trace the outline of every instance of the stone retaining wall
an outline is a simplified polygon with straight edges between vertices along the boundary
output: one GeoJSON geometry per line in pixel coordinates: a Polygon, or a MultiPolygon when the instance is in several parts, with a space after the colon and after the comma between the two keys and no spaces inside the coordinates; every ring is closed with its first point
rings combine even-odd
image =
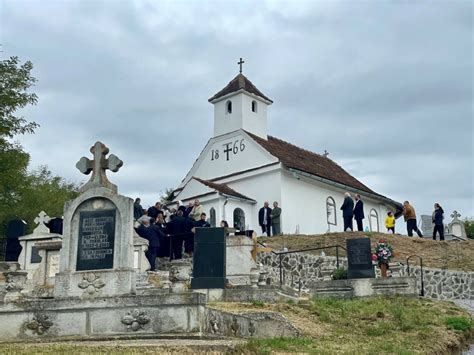
{"type": "MultiPolygon", "coordinates": [[[[331,274],[336,268],[336,258],[329,256],[323,256],[306,253],[296,253],[290,254],[282,255],[282,272],[283,284],[298,290],[305,290],[310,291],[311,285],[315,282],[329,279],[331,274]]],[[[437,299],[474,299],[474,272],[467,272],[429,268],[424,268],[424,283],[425,297],[437,299]]],[[[258,255],[258,262],[270,269],[268,276],[273,284],[280,282],[280,256],[270,253],[264,253],[258,255]]],[[[413,265],[410,269],[410,275],[416,277],[418,293],[421,293],[420,268],[413,265]]],[[[406,265],[402,265],[398,273],[401,276],[408,276],[406,265]]],[[[347,268],[347,258],[339,258],[340,267],[347,268]]]]}

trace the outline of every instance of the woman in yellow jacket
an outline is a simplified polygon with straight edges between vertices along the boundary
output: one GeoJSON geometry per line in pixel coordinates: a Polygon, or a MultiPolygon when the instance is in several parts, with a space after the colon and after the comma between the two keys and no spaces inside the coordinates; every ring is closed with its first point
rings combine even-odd
{"type": "Polygon", "coordinates": [[[392,212],[389,211],[385,220],[385,225],[387,229],[387,232],[392,231],[392,234],[395,234],[395,217],[394,217],[392,212]]]}

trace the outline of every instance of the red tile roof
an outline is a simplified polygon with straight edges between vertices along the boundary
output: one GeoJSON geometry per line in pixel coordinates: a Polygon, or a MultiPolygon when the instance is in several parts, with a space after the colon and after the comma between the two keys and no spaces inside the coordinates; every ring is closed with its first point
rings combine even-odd
{"type": "Polygon", "coordinates": [[[279,159],[286,167],[296,169],[314,175],[360,190],[371,193],[376,193],[362,183],[329,158],[298,147],[292,144],[271,136],[266,140],[251,133],[247,132],[253,139],[271,154],[279,159]]]}
{"type": "Polygon", "coordinates": [[[235,78],[230,81],[227,86],[222,89],[208,100],[210,102],[233,92],[238,91],[242,89],[248,92],[256,95],[268,101],[273,102],[273,101],[264,95],[261,91],[257,89],[253,83],[242,74],[238,74],[235,78]]]}
{"type": "Polygon", "coordinates": [[[253,201],[255,201],[255,200],[244,195],[236,191],[225,184],[212,182],[207,180],[202,179],[195,177],[193,177],[193,179],[223,194],[236,197],[253,201]]]}

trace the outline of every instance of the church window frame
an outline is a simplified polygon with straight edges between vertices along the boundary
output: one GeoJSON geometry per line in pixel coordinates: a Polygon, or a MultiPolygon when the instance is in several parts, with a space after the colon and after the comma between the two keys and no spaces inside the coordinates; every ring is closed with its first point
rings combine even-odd
{"type": "Polygon", "coordinates": [[[327,220],[328,225],[332,225],[336,226],[337,225],[337,221],[336,204],[335,200],[332,196],[328,196],[326,200],[326,204],[327,220]]]}
{"type": "Polygon", "coordinates": [[[379,232],[380,230],[380,226],[379,222],[378,213],[375,209],[372,208],[370,211],[369,216],[369,221],[370,231],[373,232],[379,232]],[[373,228],[376,227],[376,229],[373,228]],[[374,221],[372,220],[375,219],[374,221]]]}
{"type": "Polygon", "coordinates": [[[233,212],[233,227],[238,230],[245,230],[245,211],[241,208],[240,207],[236,207],[233,212]],[[239,219],[239,221],[236,220],[239,219]]]}
{"type": "Polygon", "coordinates": [[[258,105],[256,100],[253,100],[251,103],[251,108],[252,112],[257,113],[258,113],[258,105]]]}
{"type": "Polygon", "coordinates": [[[232,101],[230,100],[229,99],[226,103],[226,113],[228,114],[232,114],[232,101]]]}

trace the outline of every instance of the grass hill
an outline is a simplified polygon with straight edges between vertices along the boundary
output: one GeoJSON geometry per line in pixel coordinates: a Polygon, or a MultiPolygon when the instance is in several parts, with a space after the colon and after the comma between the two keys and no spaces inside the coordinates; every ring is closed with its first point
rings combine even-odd
{"type": "MultiPolygon", "coordinates": [[[[395,234],[355,232],[346,232],[342,233],[333,233],[318,235],[285,235],[277,237],[260,237],[258,241],[263,242],[276,251],[281,250],[285,247],[289,250],[296,250],[335,245],[340,245],[346,248],[346,240],[350,238],[364,237],[370,238],[373,249],[380,239],[384,239],[393,246],[395,254],[394,260],[406,264],[406,260],[408,256],[416,254],[423,258],[423,265],[427,267],[468,271],[474,271],[474,240],[462,241],[446,241],[442,242],[424,238],[403,236],[395,234]]],[[[335,255],[335,249],[330,249],[323,251],[328,255],[335,255]]],[[[340,256],[346,257],[345,252],[340,250],[340,256]]],[[[413,263],[418,263],[417,259],[413,258],[413,263]]],[[[318,255],[321,251],[312,252],[318,255]]]]}

